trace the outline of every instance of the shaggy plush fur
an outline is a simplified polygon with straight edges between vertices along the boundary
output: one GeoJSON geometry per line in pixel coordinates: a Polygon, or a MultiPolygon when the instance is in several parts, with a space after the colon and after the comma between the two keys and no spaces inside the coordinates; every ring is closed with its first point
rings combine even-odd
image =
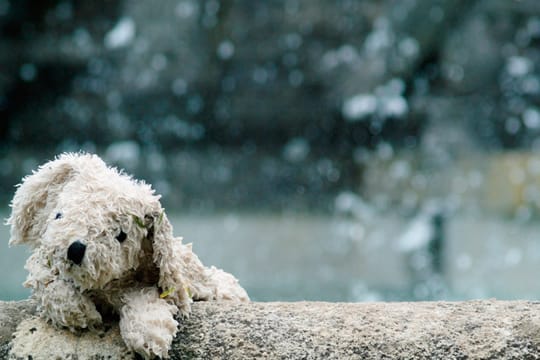
{"type": "Polygon", "coordinates": [[[204,267],[189,245],[183,245],[180,237],[174,237],[171,226],[157,196],[150,186],[109,167],[97,155],[81,154],[65,154],[43,165],[19,185],[11,204],[12,212],[8,222],[11,226],[10,245],[26,244],[32,247],[33,251],[26,264],[29,275],[24,285],[31,288],[38,301],[41,315],[57,327],[67,327],[73,331],[86,328],[93,330],[99,329],[103,314],[111,312],[119,315],[121,334],[128,347],[147,358],[166,357],[178,326],[175,314],[188,315],[192,300],[225,300],[248,301],[248,295],[233,276],[213,267],[204,267]]]}

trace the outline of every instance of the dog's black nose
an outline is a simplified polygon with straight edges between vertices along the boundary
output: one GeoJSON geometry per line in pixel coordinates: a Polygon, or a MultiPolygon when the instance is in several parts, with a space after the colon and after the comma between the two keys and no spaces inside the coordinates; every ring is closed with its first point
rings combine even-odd
{"type": "Polygon", "coordinates": [[[78,265],[80,265],[83,259],[85,253],[86,245],[77,240],[77,241],[74,242],[69,246],[67,254],[67,258],[73,262],[78,265]]]}

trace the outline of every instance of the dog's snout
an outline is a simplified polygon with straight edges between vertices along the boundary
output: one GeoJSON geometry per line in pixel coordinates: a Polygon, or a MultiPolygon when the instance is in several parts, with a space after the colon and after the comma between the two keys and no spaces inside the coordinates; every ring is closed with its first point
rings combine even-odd
{"type": "Polygon", "coordinates": [[[67,258],[77,265],[81,264],[85,253],[86,245],[81,242],[77,240],[77,241],[74,242],[69,246],[67,254],[67,258]]]}

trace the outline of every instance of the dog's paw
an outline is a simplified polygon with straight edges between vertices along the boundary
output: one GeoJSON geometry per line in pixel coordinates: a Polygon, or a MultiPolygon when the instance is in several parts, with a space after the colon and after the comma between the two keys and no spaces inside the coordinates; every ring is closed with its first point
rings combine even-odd
{"type": "Polygon", "coordinates": [[[149,314],[148,318],[137,321],[130,324],[126,324],[123,318],[120,325],[122,336],[127,346],[144,357],[150,359],[158,356],[162,358],[166,358],[174,337],[176,333],[178,324],[172,316],[158,316],[158,318],[149,314]]]}
{"type": "Polygon", "coordinates": [[[102,316],[97,310],[94,303],[88,298],[63,281],[56,281],[47,286],[47,291],[41,292],[41,315],[45,318],[50,320],[55,326],[62,327],[66,327],[73,331],[86,328],[95,329],[99,327],[102,323],[102,316]]]}
{"type": "Polygon", "coordinates": [[[93,307],[85,307],[84,304],[79,304],[79,306],[58,308],[46,315],[46,317],[52,320],[53,324],[62,327],[66,327],[73,331],[77,331],[80,329],[86,329],[97,330],[102,324],[102,318],[100,313],[93,307]]]}
{"type": "Polygon", "coordinates": [[[173,316],[179,311],[175,306],[160,298],[156,288],[148,291],[134,292],[126,296],[126,303],[122,308],[120,312],[120,329],[122,337],[128,347],[146,358],[153,358],[157,356],[166,358],[174,337],[177,331],[178,323],[173,316]]]}

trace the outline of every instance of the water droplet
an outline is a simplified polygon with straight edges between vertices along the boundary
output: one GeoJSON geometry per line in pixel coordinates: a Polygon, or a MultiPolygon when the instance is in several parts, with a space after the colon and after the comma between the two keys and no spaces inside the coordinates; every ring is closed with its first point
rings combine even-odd
{"type": "Polygon", "coordinates": [[[126,17],[122,17],[118,22],[105,36],[104,41],[105,46],[110,49],[113,49],[126,46],[130,44],[133,40],[135,36],[135,32],[136,28],[135,23],[132,18],[126,17]]]}
{"type": "Polygon", "coordinates": [[[399,50],[402,55],[408,58],[415,58],[418,56],[419,50],[420,48],[417,40],[411,37],[407,37],[400,41],[399,46],[399,50]]]}
{"type": "Polygon", "coordinates": [[[521,128],[521,124],[520,120],[514,117],[510,117],[506,119],[505,124],[505,128],[506,132],[513,135],[517,133],[520,129],[521,128]]]}
{"type": "Polygon", "coordinates": [[[513,56],[508,59],[506,66],[506,70],[511,76],[518,77],[523,76],[527,74],[532,70],[533,64],[529,59],[524,57],[518,56],[513,56]]]}
{"type": "Polygon", "coordinates": [[[235,49],[234,45],[231,41],[227,40],[226,40],[224,41],[223,41],[218,45],[217,52],[218,57],[222,60],[226,60],[230,59],[234,55],[235,49]]]}
{"type": "Polygon", "coordinates": [[[198,11],[198,6],[196,2],[185,0],[187,1],[182,1],[178,3],[175,9],[175,12],[178,17],[183,18],[188,18],[194,16],[198,11]]]}
{"type": "Polygon", "coordinates": [[[283,150],[283,155],[286,160],[292,162],[300,162],[306,159],[310,151],[310,146],[307,140],[303,138],[293,138],[286,144],[283,150]]]}
{"type": "Polygon", "coordinates": [[[151,63],[151,67],[156,71],[160,71],[165,69],[168,63],[167,57],[163,54],[155,54],[152,58],[151,63]]]}
{"type": "Polygon", "coordinates": [[[180,78],[176,78],[173,82],[171,86],[171,90],[175,96],[180,96],[184,95],[187,91],[187,83],[184,79],[180,78]]]}
{"type": "Polygon", "coordinates": [[[286,34],[284,38],[284,42],[287,48],[292,49],[298,49],[302,44],[302,36],[297,33],[288,33],[290,34],[286,34]]]}
{"type": "Polygon", "coordinates": [[[124,167],[131,169],[136,168],[139,163],[140,155],[140,148],[139,144],[134,141],[123,141],[110,144],[107,148],[105,152],[105,156],[108,161],[119,164],[124,167]]]}
{"type": "Polygon", "coordinates": [[[344,102],[342,109],[342,113],[346,120],[351,121],[357,121],[365,118],[372,114],[376,111],[377,107],[377,101],[376,97],[370,94],[358,94],[349,99],[344,102]]]}
{"type": "Polygon", "coordinates": [[[268,80],[269,76],[268,72],[265,68],[259,67],[257,67],[253,72],[252,77],[255,82],[259,84],[265,84],[268,80]]]}
{"type": "Polygon", "coordinates": [[[296,87],[300,86],[303,82],[304,78],[302,71],[296,69],[292,71],[291,71],[288,78],[291,85],[291,86],[296,87]]]}
{"type": "Polygon", "coordinates": [[[37,75],[37,69],[35,65],[30,63],[29,63],[21,65],[19,73],[21,78],[21,79],[27,82],[32,82],[30,81],[36,80],[35,79],[37,75]]]}
{"type": "Polygon", "coordinates": [[[530,107],[532,108],[527,108],[524,112],[522,116],[523,118],[523,122],[527,128],[532,129],[536,129],[540,128],[540,113],[538,109],[534,108],[530,107]]]}
{"type": "Polygon", "coordinates": [[[393,96],[391,97],[387,97],[382,99],[381,104],[381,115],[388,117],[403,117],[409,111],[408,104],[405,98],[401,96],[393,96]]]}

